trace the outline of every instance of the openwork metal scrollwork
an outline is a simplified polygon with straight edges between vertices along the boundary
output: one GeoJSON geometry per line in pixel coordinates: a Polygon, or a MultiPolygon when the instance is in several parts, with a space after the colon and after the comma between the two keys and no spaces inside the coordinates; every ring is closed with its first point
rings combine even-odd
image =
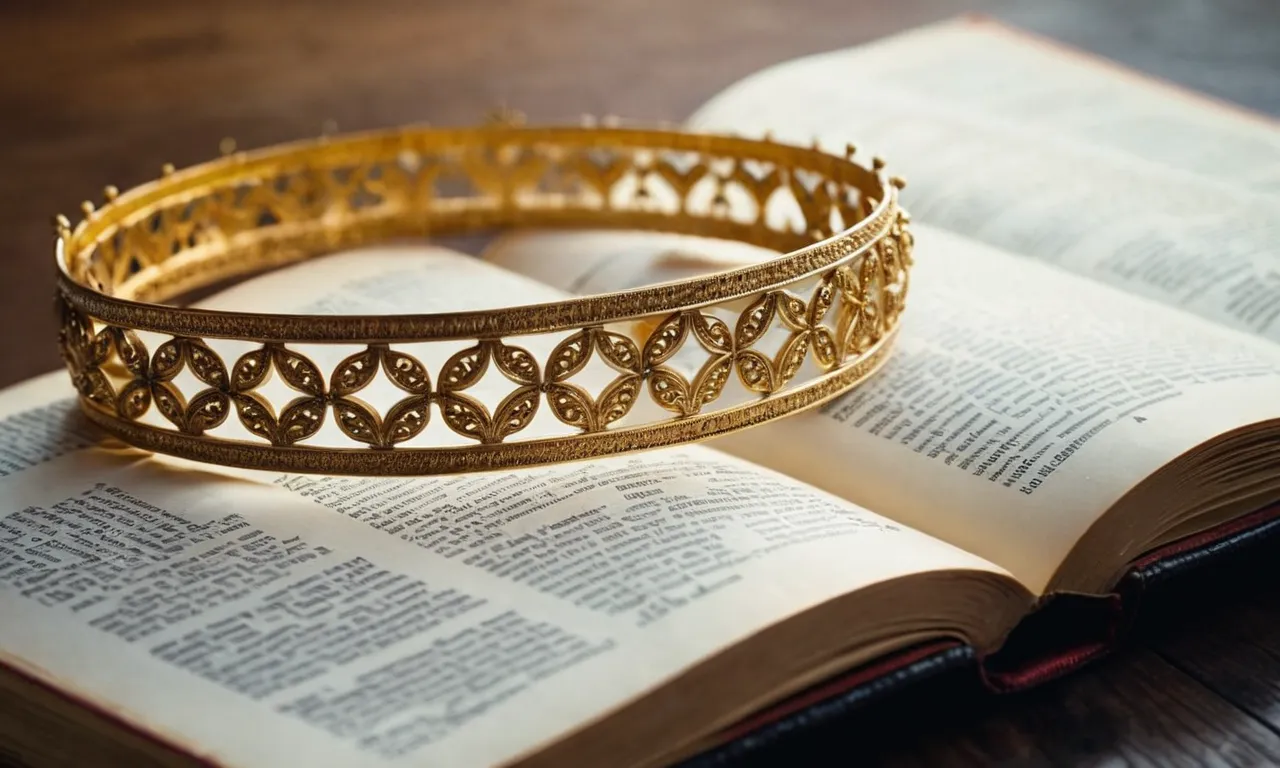
{"type": "Polygon", "coordinates": [[[901,181],[885,177],[882,164],[771,141],[657,130],[494,125],[467,129],[405,129],[338,137],[236,154],[176,172],[122,194],[111,188],[101,209],[87,203],[79,226],[57,220],[62,351],[86,412],[97,423],[135,446],[201,460],[263,469],[368,474],[418,474],[466,471],[571,460],[704,439],[808,408],[856,385],[883,362],[905,304],[912,245],[907,215],[896,204],[901,181]],[[594,226],[672,231],[738,240],[778,250],[778,259],[670,284],[520,307],[443,314],[320,316],[215,311],[165,304],[186,293],[232,277],[390,238],[525,226],[594,226]],[[317,345],[346,355],[331,365],[306,350],[317,345]],[[425,345],[453,350],[435,364],[418,350],[425,345]],[[551,339],[550,353],[533,352],[535,337],[551,339]]]}

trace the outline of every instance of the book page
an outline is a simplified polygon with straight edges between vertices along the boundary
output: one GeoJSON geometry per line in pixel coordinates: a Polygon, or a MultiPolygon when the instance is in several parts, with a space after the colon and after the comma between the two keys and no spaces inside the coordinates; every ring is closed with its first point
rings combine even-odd
{"type": "Polygon", "coordinates": [[[1143,74],[1110,61],[986,18],[961,18],[913,30],[852,49],[813,56],[785,66],[803,65],[817,79],[829,68],[857,68],[853,87],[877,86],[949,109],[1027,126],[1044,133],[1080,141],[1254,191],[1280,195],[1280,121],[1143,74]]]}
{"type": "Polygon", "coordinates": [[[1134,83],[1132,76],[1111,75],[1006,32],[992,33],[985,24],[951,24],[912,33],[874,45],[805,58],[775,66],[747,78],[716,96],[689,120],[693,128],[755,134],[770,130],[780,139],[808,144],[814,136],[833,149],[851,142],[888,159],[890,172],[904,174],[909,182],[902,199],[915,218],[1063,268],[1234,328],[1280,342],[1280,140],[1277,129],[1223,108],[1210,110],[1184,95],[1134,83]]]}
{"type": "MultiPolygon", "coordinates": [[[[778,474],[704,448],[692,447],[539,469],[437,478],[359,479],[228,470],[147,454],[99,437],[75,408],[65,374],[57,372],[0,392],[0,659],[218,764],[231,766],[488,765],[513,760],[650,690],[717,651],[795,613],[871,584],[934,570],[1000,572],[981,559],[778,474]]],[[[491,301],[513,303],[556,293],[470,259],[400,251],[349,254],[275,273],[227,294],[228,307],[272,296],[279,311],[431,311],[455,304],[480,281],[491,301]]],[[[891,627],[847,627],[883,645],[894,638],[891,627]]]]}
{"type": "MultiPolygon", "coordinates": [[[[1124,493],[1166,463],[1204,441],[1239,426],[1280,417],[1280,347],[921,224],[917,229],[916,262],[901,333],[885,369],[855,390],[816,411],[715,440],[713,445],[794,476],[976,553],[1008,569],[1032,591],[1043,591],[1074,544],[1124,493]]],[[[597,266],[586,281],[571,269],[571,258],[584,249],[607,255],[608,232],[514,237],[495,248],[494,257],[505,266],[601,291],[631,287],[641,280],[634,262],[655,264],[655,275],[669,276],[671,253],[690,266],[699,247],[711,253],[707,265],[753,261],[758,254],[731,242],[630,234],[623,241],[629,264],[616,270],[617,284],[608,283],[609,271],[597,266]],[[647,256],[641,251],[641,237],[651,240],[647,256]]]]}

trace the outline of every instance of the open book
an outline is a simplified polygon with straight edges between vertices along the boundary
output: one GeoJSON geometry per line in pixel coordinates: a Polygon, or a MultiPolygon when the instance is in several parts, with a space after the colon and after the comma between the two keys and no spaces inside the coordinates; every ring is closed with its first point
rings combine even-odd
{"type": "MultiPolygon", "coordinates": [[[[1274,506],[1280,499],[1280,267],[1273,229],[1280,220],[1280,130],[982,24],[940,25],[860,49],[780,65],[729,89],[692,118],[694,125],[881,145],[913,175],[905,200],[920,223],[908,315],[894,356],[879,377],[820,410],[699,446],[518,472],[407,479],[276,475],[198,465],[139,452],[98,436],[76,412],[64,373],[40,377],[0,393],[0,725],[0,749],[35,765],[140,764],[259,766],[663,765],[707,753],[770,707],[835,676],[942,640],[990,657],[1024,618],[1056,593],[1106,594],[1147,553],[1274,506]],[[1219,161],[1195,166],[1204,141],[1219,147],[1219,161]],[[1036,92],[1022,90],[1009,71],[1035,72],[1036,92]]],[[[761,258],[752,248],[689,238],[590,232],[509,235],[488,249],[488,263],[433,247],[383,247],[330,256],[241,284],[207,301],[225,307],[345,313],[435,311],[547,300],[571,291],[608,290],[761,258]]],[[[337,348],[307,350],[322,369],[350,352],[337,348]]],[[[525,344],[542,359],[559,339],[525,344]]]]}

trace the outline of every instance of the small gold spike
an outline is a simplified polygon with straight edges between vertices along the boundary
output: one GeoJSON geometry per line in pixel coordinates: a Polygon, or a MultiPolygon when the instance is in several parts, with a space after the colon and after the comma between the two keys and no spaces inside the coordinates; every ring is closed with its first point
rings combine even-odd
{"type": "Polygon", "coordinates": [[[845,155],[846,159],[852,160],[855,155],[856,155],[857,149],[856,145],[852,143],[847,143],[845,149],[845,155]]]}
{"type": "Polygon", "coordinates": [[[821,141],[819,137],[814,136],[811,141],[811,148],[816,151],[822,151],[821,141]]]}
{"type": "Polygon", "coordinates": [[[621,126],[621,119],[619,116],[612,114],[607,114],[601,118],[601,124],[606,127],[615,128],[621,126]]]}
{"type": "Polygon", "coordinates": [[[112,202],[119,196],[119,189],[113,185],[108,185],[104,187],[103,193],[103,197],[106,202],[112,202]]]}
{"type": "Polygon", "coordinates": [[[906,181],[904,177],[897,175],[890,177],[889,183],[899,190],[905,189],[906,181]]]}
{"type": "Polygon", "coordinates": [[[220,140],[219,145],[219,151],[222,156],[226,156],[235,152],[237,147],[237,141],[232,137],[228,136],[220,140]]]}
{"type": "Polygon", "coordinates": [[[580,125],[585,128],[591,128],[598,124],[595,116],[590,114],[585,113],[580,116],[580,125]]]}
{"type": "Polygon", "coordinates": [[[775,139],[773,131],[767,130],[763,133],[762,140],[766,142],[773,142],[775,139]]]}
{"type": "Polygon", "coordinates": [[[53,217],[53,223],[55,234],[62,235],[68,234],[71,229],[71,224],[69,218],[62,214],[58,214],[53,217]]]}
{"type": "Polygon", "coordinates": [[[175,166],[171,163],[163,163],[161,170],[162,176],[167,176],[171,175],[176,171],[175,166]]]}
{"type": "Polygon", "coordinates": [[[872,164],[873,170],[878,171],[876,172],[883,170],[886,164],[883,158],[876,156],[872,158],[872,164]]]}
{"type": "Polygon", "coordinates": [[[517,127],[525,125],[527,119],[525,115],[522,111],[502,105],[488,111],[485,121],[489,125],[501,127],[517,127]]]}
{"type": "Polygon", "coordinates": [[[81,203],[80,208],[86,217],[90,216],[95,212],[95,207],[92,201],[86,200],[81,203]]]}

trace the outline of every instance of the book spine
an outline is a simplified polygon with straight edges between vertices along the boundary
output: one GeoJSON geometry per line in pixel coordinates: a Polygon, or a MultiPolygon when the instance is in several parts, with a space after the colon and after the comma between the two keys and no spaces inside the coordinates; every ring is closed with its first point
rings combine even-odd
{"type": "Polygon", "coordinates": [[[1109,596],[1062,595],[1053,597],[1018,626],[998,652],[979,660],[978,668],[985,686],[995,692],[1012,692],[1029,688],[1061,676],[1116,650],[1130,633],[1149,594],[1192,573],[1204,571],[1229,559],[1235,561],[1273,541],[1280,541],[1280,503],[1198,534],[1171,543],[1137,560],[1109,596]]]}
{"type": "Polygon", "coordinates": [[[1253,554],[1270,553],[1269,544],[1280,544],[1280,503],[1226,524],[1170,544],[1136,561],[1112,594],[1104,596],[1062,595],[1049,600],[1038,611],[1025,619],[997,653],[980,659],[972,647],[951,640],[911,647],[807,690],[724,731],[721,744],[680,764],[680,768],[723,768],[747,762],[765,753],[771,754],[820,729],[856,715],[870,705],[892,698],[897,692],[919,688],[949,672],[975,677],[989,692],[1010,693],[1031,688],[1074,671],[1116,650],[1130,633],[1146,597],[1188,575],[1253,554]]]}

